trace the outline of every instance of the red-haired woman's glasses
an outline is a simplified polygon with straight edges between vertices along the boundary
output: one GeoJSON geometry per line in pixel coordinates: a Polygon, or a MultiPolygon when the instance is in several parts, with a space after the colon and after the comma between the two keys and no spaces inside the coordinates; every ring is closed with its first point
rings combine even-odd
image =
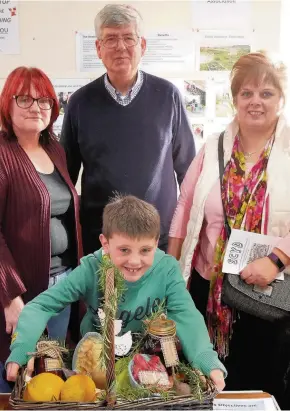
{"type": "Polygon", "coordinates": [[[47,110],[51,109],[53,107],[54,101],[52,98],[46,97],[34,98],[28,95],[16,95],[18,96],[13,96],[13,97],[16,101],[17,106],[20,108],[27,109],[31,107],[33,105],[34,101],[36,101],[40,109],[47,110]]]}

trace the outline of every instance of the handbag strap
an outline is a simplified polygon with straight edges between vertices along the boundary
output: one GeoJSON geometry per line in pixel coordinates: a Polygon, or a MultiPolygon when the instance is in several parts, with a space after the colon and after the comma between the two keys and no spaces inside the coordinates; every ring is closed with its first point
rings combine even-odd
{"type": "MultiPolygon", "coordinates": [[[[224,168],[224,157],[223,144],[224,136],[225,132],[224,131],[220,134],[218,142],[218,152],[219,172],[220,187],[222,191],[222,184],[225,166],[224,168]]],[[[227,237],[229,239],[231,232],[231,228],[228,222],[227,216],[224,203],[222,200],[223,213],[224,215],[224,225],[227,237]]]]}

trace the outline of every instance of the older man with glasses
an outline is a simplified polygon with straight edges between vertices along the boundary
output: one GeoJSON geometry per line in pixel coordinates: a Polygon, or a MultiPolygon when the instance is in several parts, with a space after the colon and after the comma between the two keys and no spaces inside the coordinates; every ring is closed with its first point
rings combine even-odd
{"type": "Polygon", "coordinates": [[[170,224],[177,201],[177,187],[175,174],[180,185],[195,154],[193,136],[178,91],[170,82],[146,73],[137,68],[146,49],[146,42],[142,30],[142,18],[136,9],[128,5],[112,4],[104,7],[97,15],[95,19],[96,42],[97,54],[107,69],[107,73],[74,93],[69,102],[63,125],[61,141],[66,151],[69,171],[73,182],[76,183],[82,164],[83,168],[81,200],[81,219],[85,254],[98,249],[102,223],[102,210],[115,191],[125,194],[132,194],[155,205],[161,216],[161,233],[159,245],[163,250],[167,250],[167,241],[170,224]]]}

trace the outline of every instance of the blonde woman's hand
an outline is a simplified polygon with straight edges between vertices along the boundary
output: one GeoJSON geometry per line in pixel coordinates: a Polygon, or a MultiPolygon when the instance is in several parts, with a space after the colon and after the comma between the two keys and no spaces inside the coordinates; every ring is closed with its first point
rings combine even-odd
{"type": "Polygon", "coordinates": [[[4,308],[4,311],[6,323],[6,333],[9,334],[14,333],[14,332],[16,328],[19,316],[24,306],[23,299],[19,296],[18,296],[10,302],[10,304],[4,308]]]}
{"type": "Polygon", "coordinates": [[[250,263],[244,268],[240,274],[240,277],[248,284],[254,284],[259,286],[264,287],[271,283],[275,279],[279,272],[278,268],[268,257],[264,257],[254,261],[250,263]]]}
{"type": "Polygon", "coordinates": [[[210,372],[210,377],[219,392],[223,390],[225,386],[224,374],[222,370],[218,369],[215,369],[210,372]]]}

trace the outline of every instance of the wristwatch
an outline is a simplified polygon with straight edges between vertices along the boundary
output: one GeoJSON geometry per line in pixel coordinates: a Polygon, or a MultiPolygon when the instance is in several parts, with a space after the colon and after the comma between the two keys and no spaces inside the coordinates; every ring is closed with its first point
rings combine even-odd
{"type": "Polygon", "coordinates": [[[267,257],[278,267],[279,271],[280,272],[284,270],[285,266],[284,264],[280,259],[275,253],[271,252],[267,257]]]}

